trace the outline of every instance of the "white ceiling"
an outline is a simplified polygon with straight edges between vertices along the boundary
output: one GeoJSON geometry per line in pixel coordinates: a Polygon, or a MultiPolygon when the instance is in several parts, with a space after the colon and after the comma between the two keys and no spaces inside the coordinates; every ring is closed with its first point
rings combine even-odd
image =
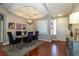
{"type": "Polygon", "coordinates": [[[68,15],[71,11],[73,4],[71,3],[45,3],[47,4],[43,3],[45,4],[39,3],[5,3],[7,4],[3,4],[3,7],[10,12],[17,15],[21,17],[23,17],[27,19],[38,19],[50,14],[51,14],[52,17],[63,16],[68,15]],[[47,8],[46,9],[46,7],[47,7],[47,8]],[[47,9],[48,9],[48,10],[47,11],[47,9]]]}
{"type": "Polygon", "coordinates": [[[59,16],[63,16],[68,15],[71,11],[73,4],[71,3],[49,3],[47,4],[46,4],[48,8],[49,11],[53,17],[59,16]]]}

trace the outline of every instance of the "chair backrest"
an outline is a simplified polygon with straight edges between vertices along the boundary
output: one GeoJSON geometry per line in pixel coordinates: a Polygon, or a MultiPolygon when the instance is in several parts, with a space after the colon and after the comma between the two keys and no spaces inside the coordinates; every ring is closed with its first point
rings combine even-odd
{"type": "Polygon", "coordinates": [[[16,36],[22,35],[22,32],[20,31],[16,31],[16,36]]]}
{"type": "Polygon", "coordinates": [[[28,32],[27,39],[29,40],[33,40],[33,32],[28,32]]]}
{"type": "Polygon", "coordinates": [[[27,31],[22,32],[24,33],[25,36],[27,32],[27,31]]]}
{"type": "Polygon", "coordinates": [[[33,39],[37,40],[39,35],[39,31],[35,31],[35,38],[33,39]]]}
{"type": "Polygon", "coordinates": [[[11,45],[14,41],[14,39],[11,32],[7,32],[9,38],[9,42],[11,45]]]}

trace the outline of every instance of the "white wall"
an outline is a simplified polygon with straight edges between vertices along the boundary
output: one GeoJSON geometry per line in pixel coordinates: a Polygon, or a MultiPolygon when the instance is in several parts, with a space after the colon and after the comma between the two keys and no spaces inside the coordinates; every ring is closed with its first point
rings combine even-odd
{"type": "Polygon", "coordinates": [[[68,29],[68,17],[59,17],[61,18],[56,18],[56,36],[58,40],[65,41],[66,40],[66,36],[68,29]]]}
{"type": "MultiPolygon", "coordinates": [[[[8,12],[0,6],[0,14],[1,12],[4,16],[4,41],[3,39],[4,43],[8,43],[9,41],[8,40],[7,31],[9,31],[8,28],[8,23],[11,22],[17,23],[26,24],[27,28],[25,29],[28,31],[30,31],[28,30],[33,31],[34,30],[33,25],[32,23],[32,25],[28,25],[26,19],[16,16],[8,12]],[[30,29],[31,29],[31,30],[30,30],[30,29]]],[[[15,32],[15,30],[11,31],[14,32],[15,32]]]]}

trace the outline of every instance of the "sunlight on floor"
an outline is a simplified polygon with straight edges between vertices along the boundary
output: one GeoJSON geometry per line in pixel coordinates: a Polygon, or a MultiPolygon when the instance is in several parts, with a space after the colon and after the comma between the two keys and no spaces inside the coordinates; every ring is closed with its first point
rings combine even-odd
{"type": "Polygon", "coordinates": [[[54,44],[54,46],[53,44],[51,50],[52,48],[52,55],[56,56],[58,53],[58,52],[57,48],[58,50],[57,45],[54,44]]]}

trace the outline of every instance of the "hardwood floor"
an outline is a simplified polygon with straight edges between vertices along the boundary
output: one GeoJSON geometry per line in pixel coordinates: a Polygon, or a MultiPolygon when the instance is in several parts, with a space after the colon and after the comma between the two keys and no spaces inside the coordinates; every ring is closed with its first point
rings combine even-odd
{"type": "Polygon", "coordinates": [[[1,50],[0,51],[0,56],[8,56],[8,55],[5,51],[1,50]]]}
{"type": "Polygon", "coordinates": [[[66,50],[65,52],[66,48],[66,43],[65,42],[57,41],[52,41],[51,43],[47,42],[45,42],[36,48],[31,51],[27,54],[24,55],[26,56],[65,56],[66,54],[66,50]]]}
{"type": "MultiPolygon", "coordinates": [[[[39,46],[32,50],[23,56],[65,56],[66,54],[66,50],[65,52],[66,48],[66,42],[58,41],[54,41],[50,42],[45,42],[39,46]]],[[[0,51],[0,56],[4,56],[9,55],[7,53],[1,50],[0,51]]]]}

